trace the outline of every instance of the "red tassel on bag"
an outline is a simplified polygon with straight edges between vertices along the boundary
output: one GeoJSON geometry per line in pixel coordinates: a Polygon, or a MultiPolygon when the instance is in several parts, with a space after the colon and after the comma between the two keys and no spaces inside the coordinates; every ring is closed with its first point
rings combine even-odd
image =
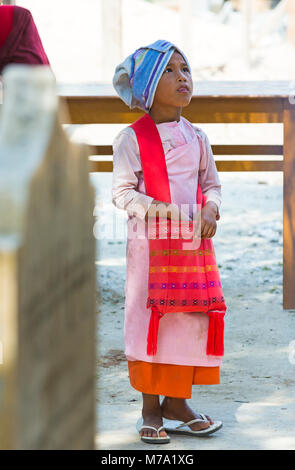
{"type": "Polygon", "coordinates": [[[157,351],[157,340],[158,336],[159,322],[161,318],[164,315],[159,310],[157,306],[152,306],[151,309],[151,314],[147,339],[147,355],[155,355],[157,351]]]}
{"type": "Polygon", "coordinates": [[[206,350],[207,355],[211,355],[222,356],[224,355],[224,317],[225,313],[223,314],[220,312],[208,312],[207,314],[209,317],[209,323],[207,345],[207,352],[206,350]]]}

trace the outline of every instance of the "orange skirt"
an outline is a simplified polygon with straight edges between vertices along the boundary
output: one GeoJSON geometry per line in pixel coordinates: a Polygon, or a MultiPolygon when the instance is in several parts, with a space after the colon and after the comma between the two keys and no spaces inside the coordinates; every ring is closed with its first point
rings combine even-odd
{"type": "Polygon", "coordinates": [[[128,361],[129,377],[131,386],[135,389],[143,393],[156,395],[160,395],[178,398],[191,398],[192,385],[207,385],[220,383],[220,367],[187,366],[170,364],[151,363],[143,361],[128,361]]]}

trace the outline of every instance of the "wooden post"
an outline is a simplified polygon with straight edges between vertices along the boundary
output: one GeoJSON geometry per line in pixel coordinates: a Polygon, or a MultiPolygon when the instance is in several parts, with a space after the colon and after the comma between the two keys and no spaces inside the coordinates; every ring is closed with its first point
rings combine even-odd
{"type": "Polygon", "coordinates": [[[192,47],[193,43],[192,36],[192,27],[193,9],[192,0],[179,0],[180,23],[181,35],[181,47],[187,57],[192,57],[192,47]]]}
{"type": "Polygon", "coordinates": [[[283,193],[284,197],[283,218],[283,309],[295,309],[295,187],[294,183],[295,179],[295,105],[290,103],[286,98],[286,106],[284,112],[284,170],[283,193]]]}
{"type": "Polygon", "coordinates": [[[251,48],[250,35],[251,12],[252,10],[252,0],[242,0],[242,4],[243,26],[243,51],[245,60],[247,67],[251,67],[250,46],[251,48]]]}
{"type": "Polygon", "coordinates": [[[101,59],[102,59],[101,66],[102,74],[101,81],[111,81],[114,74],[115,68],[116,65],[121,62],[122,58],[122,0],[102,0],[101,4],[102,22],[102,48],[101,59]]]}
{"type": "Polygon", "coordinates": [[[16,368],[17,358],[17,344],[16,335],[11,334],[12,330],[16,332],[18,327],[17,320],[17,304],[18,292],[16,282],[18,275],[18,270],[16,260],[13,252],[9,252],[3,253],[0,243],[0,274],[1,278],[0,289],[0,321],[1,343],[2,355],[0,365],[0,381],[1,399],[0,403],[5,403],[5,406],[0,406],[0,414],[1,418],[0,427],[0,449],[11,449],[11,443],[16,432],[16,423],[15,408],[17,384],[16,368]]]}
{"type": "Polygon", "coordinates": [[[287,3],[287,12],[288,16],[287,21],[287,35],[288,41],[294,45],[295,45],[295,4],[294,0],[288,0],[287,3]]]}
{"type": "Polygon", "coordinates": [[[197,11],[203,13],[203,12],[208,10],[210,5],[210,0],[199,0],[196,2],[193,3],[197,3],[197,11]]]}
{"type": "Polygon", "coordinates": [[[95,427],[95,264],[95,241],[93,234],[94,189],[89,180],[87,147],[71,143],[59,122],[54,75],[47,67],[22,65],[5,70],[3,76],[5,99],[1,111],[0,144],[0,337],[3,351],[3,362],[0,366],[0,449],[44,449],[93,450],[95,427]]]}

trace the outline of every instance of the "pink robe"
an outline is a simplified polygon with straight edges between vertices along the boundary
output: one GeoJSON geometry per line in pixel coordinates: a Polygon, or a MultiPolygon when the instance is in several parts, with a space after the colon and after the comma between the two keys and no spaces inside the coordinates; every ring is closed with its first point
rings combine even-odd
{"type": "MultiPolygon", "coordinates": [[[[149,254],[146,224],[144,217],[154,198],[146,195],[137,141],[133,128],[127,127],[120,132],[113,143],[113,163],[112,202],[117,207],[128,212],[127,230],[125,303],[124,337],[125,341],[125,353],[127,360],[138,360],[158,363],[197,366],[221,366],[222,357],[206,356],[206,347],[209,317],[204,313],[184,312],[165,315],[160,321],[157,353],[154,357],[146,355],[147,334],[151,309],[147,309],[149,254]],[[135,221],[141,233],[145,234],[145,238],[135,238],[131,232],[135,221]]],[[[164,149],[171,194],[171,201],[178,205],[195,203],[198,178],[198,172],[202,189],[208,201],[214,201],[219,209],[221,202],[221,186],[208,137],[202,130],[181,117],[180,121],[162,123],[157,125],[164,149]]]]}

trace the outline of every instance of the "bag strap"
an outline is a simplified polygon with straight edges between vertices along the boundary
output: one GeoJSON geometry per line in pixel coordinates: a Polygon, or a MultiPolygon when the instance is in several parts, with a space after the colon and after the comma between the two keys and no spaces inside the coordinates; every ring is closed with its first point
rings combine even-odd
{"type": "MultiPolygon", "coordinates": [[[[169,203],[171,203],[171,196],[166,161],[162,142],[156,125],[151,117],[147,113],[129,126],[134,130],[137,138],[139,149],[144,180],[146,190],[146,194],[157,200],[169,203]]],[[[201,186],[199,182],[198,183],[196,201],[202,208],[205,204],[206,198],[202,193],[201,186]]]]}
{"type": "Polygon", "coordinates": [[[157,200],[169,203],[171,203],[171,196],[167,169],[164,151],[161,139],[156,125],[151,117],[147,113],[142,117],[140,118],[131,125],[136,134],[139,148],[142,168],[146,190],[146,194],[157,200]]]}

